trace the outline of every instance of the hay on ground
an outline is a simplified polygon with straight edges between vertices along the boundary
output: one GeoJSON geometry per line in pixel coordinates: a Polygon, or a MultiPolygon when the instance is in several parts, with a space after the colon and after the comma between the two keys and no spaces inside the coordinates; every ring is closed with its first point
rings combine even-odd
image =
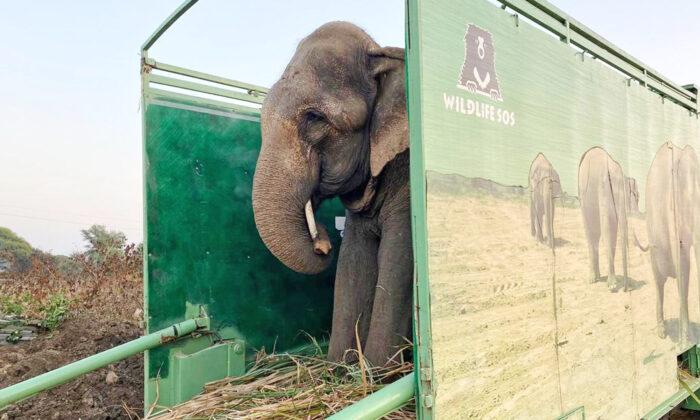
{"type": "MultiPolygon", "coordinates": [[[[188,401],[169,409],[146,416],[147,419],[168,420],[193,419],[292,419],[306,420],[323,419],[358,401],[403,376],[412,372],[413,366],[411,362],[401,360],[401,351],[384,367],[369,367],[366,362],[349,364],[331,362],[326,359],[320,346],[314,340],[311,345],[293,353],[271,354],[259,353],[256,362],[245,375],[216,381],[206,385],[204,392],[188,401]]],[[[415,419],[415,407],[412,399],[407,405],[383,418],[394,420],[415,419]]]]}

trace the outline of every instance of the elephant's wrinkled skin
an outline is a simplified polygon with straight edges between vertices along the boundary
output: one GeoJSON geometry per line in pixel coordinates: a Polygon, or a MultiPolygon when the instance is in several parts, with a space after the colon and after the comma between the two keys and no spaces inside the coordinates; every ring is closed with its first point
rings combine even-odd
{"type": "MultiPolygon", "coordinates": [[[[346,209],[346,227],[338,258],[332,327],[328,357],[334,360],[342,359],[348,349],[356,347],[355,330],[356,322],[365,357],[375,365],[384,364],[402,342],[402,337],[410,337],[413,262],[412,257],[408,173],[409,151],[403,49],[379,46],[360,28],[346,22],[334,22],[322,26],[300,42],[294,55],[280,79],[269,91],[261,112],[262,146],[254,177],[253,206],[257,228],[264,243],[277,258],[292,269],[304,273],[317,273],[328,267],[333,256],[326,248],[316,246],[309,233],[313,220],[311,209],[305,214],[305,204],[310,200],[314,212],[324,199],[339,196],[346,209]]],[[[319,240],[323,241],[326,229],[319,225],[319,240]]]]}
{"type": "Polygon", "coordinates": [[[695,150],[689,145],[682,149],[669,142],[661,146],[654,158],[649,171],[646,188],[646,217],[652,268],[654,274],[657,293],[657,315],[658,335],[663,339],[666,335],[663,314],[664,286],[668,277],[676,278],[680,297],[679,338],[681,346],[685,347],[689,340],[688,327],[688,291],[690,267],[690,247],[694,249],[696,263],[700,262],[700,248],[696,245],[700,234],[700,203],[699,166],[695,150]]]}
{"type": "Polygon", "coordinates": [[[531,164],[529,175],[530,207],[531,235],[536,237],[542,243],[547,243],[552,249],[554,246],[553,222],[554,216],[554,199],[562,196],[559,176],[550,163],[542,153],[539,152],[531,164]]]}
{"type": "Polygon", "coordinates": [[[621,249],[624,284],[624,290],[628,291],[628,226],[627,215],[633,210],[638,210],[638,192],[635,180],[624,175],[621,167],[606,151],[599,147],[593,147],[582,156],[579,166],[578,180],[579,198],[584,228],[588,243],[591,273],[589,279],[592,284],[601,278],[599,266],[599,248],[601,233],[605,235],[608,246],[608,267],[607,286],[612,291],[617,291],[617,281],[614,264],[618,231],[621,237],[621,249]]]}

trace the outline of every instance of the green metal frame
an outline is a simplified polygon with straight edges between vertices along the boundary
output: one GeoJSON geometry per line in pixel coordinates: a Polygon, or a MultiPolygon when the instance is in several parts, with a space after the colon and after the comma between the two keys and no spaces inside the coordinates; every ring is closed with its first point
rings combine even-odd
{"type": "Polygon", "coordinates": [[[94,355],[0,390],[0,409],[10,404],[32,396],[40,392],[60,385],[77,377],[108,365],[115,362],[175,340],[199,330],[208,330],[209,320],[205,317],[190,319],[94,355]]]}
{"type": "Polygon", "coordinates": [[[358,402],[350,406],[338,413],[328,417],[328,420],[372,420],[377,419],[400,408],[407,403],[414,394],[414,387],[415,379],[413,374],[409,374],[377,391],[358,402]]]}
{"type": "MultiPolygon", "coordinates": [[[[146,110],[149,103],[156,100],[166,100],[171,102],[197,105],[211,109],[217,109],[224,113],[239,113],[245,115],[259,116],[259,107],[263,101],[268,89],[264,87],[156,61],[148,56],[149,50],[162,35],[199,0],[186,0],[164,21],[144,43],[141,48],[142,124],[142,137],[146,139],[146,110]]],[[[179,381],[175,378],[149,378],[148,369],[144,369],[144,399],[145,405],[157,387],[170,389],[175,399],[171,404],[187,399],[201,391],[201,384],[219,378],[210,375],[215,371],[217,375],[239,375],[245,372],[245,345],[239,340],[215,345],[206,337],[200,337],[182,344],[170,357],[170,362],[179,369],[179,373],[207,371],[204,375],[189,375],[187,381],[179,381]],[[204,364],[208,369],[201,369],[204,364]]],[[[148,271],[144,269],[144,328],[148,331],[149,310],[148,271]]],[[[144,237],[148,237],[148,221],[147,208],[144,206],[144,237]]],[[[148,263],[148,243],[144,240],[144,268],[148,263]]],[[[144,366],[149,366],[151,355],[147,351],[144,355],[144,366]]],[[[146,142],[143,146],[144,168],[147,163],[146,142]]],[[[143,195],[146,203],[146,180],[144,176],[143,195]]]]}
{"type": "Polygon", "coordinates": [[[564,420],[568,419],[572,416],[577,415],[575,414],[580,414],[581,418],[581,420],[585,420],[586,418],[585,411],[585,407],[581,406],[580,406],[566,412],[560,416],[555,419],[556,420],[564,420]]]}
{"type": "Polygon", "coordinates": [[[668,98],[697,114],[699,110],[698,93],[697,88],[693,91],[693,85],[683,86],[678,85],[647,65],[623,51],[607,40],[545,0],[496,0],[506,7],[526,17],[550,32],[559,37],[562,41],[575,46],[633,79],[663,97],[668,98]]]}
{"type": "MultiPolygon", "coordinates": [[[[420,37],[420,29],[417,23],[418,0],[407,0],[406,11],[407,85],[411,143],[411,168],[413,235],[415,262],[414,301],[414,322],[415,363],[417,375],[410,377],[418,391],[417,406],[419,419],[433,419],[432,409],[434,398],[434,377],[432,366],[430,317],[430,300],[428,270],[425,183],[421,120],[420,69],[418,65],[419,52],[417,43],[411,41],[420,37]]],[[[498,0],[503,6],[523,15],[569,44],[602,61],[658,94],[679,104],[698,114],[698,91],[692,86],[678,86],[638,60],[632,57],[577,21],[544,0],[498,0]]],[[[266,88],[158,62],[148,57],[148,50],[165,31],[198,0],[187,0],[149,38],[142,47],[142,81],[144,102],[151,95],[178,100],[186,100],[226,110],[252,112],[250,107],[239,108],[236,104],[211,97],[224,98],[247,103],[254,107],[262,103],[267,92],[266,88]],[[172,77],[173,74],[220,85],[214,86],[172,77]],[[205,94],[195,98],[178,92],[173,89],[205,94]],[[168,75],[153,74],[154,70],[168,75]]],[[[402,384],[410,380],[404,377],[402,384]]],[[[373,397],[374,402],[380,398],[373,397]]]]}
{"type": "Polygon", "coordinates": [[[422,101],[420,87],[421,75],[419,61],[420,54],[418,41],[420,34],[417,0],[407,0],[406,9],[406,53],[407,99],[410,141],[410,171],[412,227],[412,237],[414,256],[414,290],[413,294],[414,342],[414,367],[416,386],[416,410],[419,419],[433,419],[434,386],[435,382],[432,367],[432,351],[430,313],[430,297],[428,273],[426,178],[425,177],[424,150],[422,139],[422,101]]]}
{"type": "MultiPolygon", "coordinates": [[[[676,407],[691,399],[690,394],[687,390],[681,389],[651,411],[642,417],[642,420],[656,420],[660,419],[676,407]]],[[[687,382],[688,387],[695,392],[700,388],[700,378],[688,383],[687,382]]]]}

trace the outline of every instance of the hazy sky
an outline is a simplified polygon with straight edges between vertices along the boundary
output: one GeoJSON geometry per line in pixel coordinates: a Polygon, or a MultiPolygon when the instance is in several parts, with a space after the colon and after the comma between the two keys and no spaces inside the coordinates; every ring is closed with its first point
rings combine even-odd
{"type": "MultiPolygon", "coordinates": [[[[36,247],[48,251],[67,254],[82,247],[80,230],[97,222],[125,232],[131,241],[141,241],[142,212],[139,47],[149,34],[180,4],[181,0],[117,1],[39,1],[13,2],[0,0],[0,226],[9,227],[36,247]]],[[[157,60],[248,82],[269,86],[279,77],[300,39],[318,26],[330,20],[348,20],[365,28],[380,44],[403,46],[404,0],[304,1],[261,0],[249,1],[201,0],[162,37],[149,54],[157,60]]],[[[659,1],[552,0],[553,3],[609,40],[678,83],[700,83],[700,1],[659,1]]]]}

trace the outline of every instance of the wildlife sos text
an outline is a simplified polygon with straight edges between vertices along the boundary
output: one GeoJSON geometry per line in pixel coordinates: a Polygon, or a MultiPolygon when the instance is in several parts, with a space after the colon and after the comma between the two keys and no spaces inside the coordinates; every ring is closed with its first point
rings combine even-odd
{"type": "Polygon", "coordinates": [[[445,109],[467,115],[471,115],[480,118],[493,121],[508,126],[515,126],[515,113],[490,104],[467,98],[457,95],[451,95],[443,93],[445,109]]]}

